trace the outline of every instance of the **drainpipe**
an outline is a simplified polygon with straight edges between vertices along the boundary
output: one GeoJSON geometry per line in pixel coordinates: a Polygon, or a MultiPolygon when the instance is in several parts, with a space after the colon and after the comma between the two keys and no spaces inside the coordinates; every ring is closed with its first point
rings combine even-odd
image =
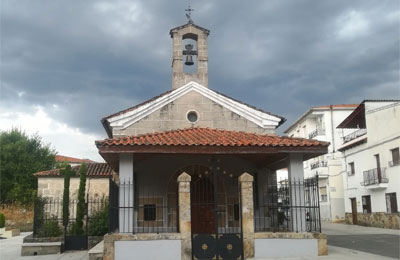
{"type": "MultiPolygon", "coordinates": [[[[335,156],[336,149],[335,144],[335,135],[334,128],[333,111],[333,107],[334,106],[330,105],[331,124],[332,144],[332,149],[333,147],[332,154],[332,159],[334,160],[336,159],[335,156]]],[[[332,204],[330,193],[330,185],[329,188],[329,200],[330,198],[329,204],[330,214],[331,222],[333,221],[332,212],[332,207],[331,202],[332,204]]],[[[328,186],[330,182],[330,177],[328,172],[328,186]]],[[[329,169],[329,164],[328,166],[328,171],[329,169]]]]}
{"type": "Polygon", "coordinates": [[[334,154],[336,150],[335,147],[335,135],[334,128],[333,113],[333,107],[334,106],[330,105],[331,122],[331,126],[332,138],[332,144],[333,152],[334,154]]]}

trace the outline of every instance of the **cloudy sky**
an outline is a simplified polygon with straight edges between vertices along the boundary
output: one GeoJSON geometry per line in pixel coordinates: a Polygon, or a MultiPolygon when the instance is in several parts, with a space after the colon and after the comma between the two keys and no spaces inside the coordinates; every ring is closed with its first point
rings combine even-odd
{"type": "MultiPolygon", "coordinates": [[[[184,10],[190,2],[151,0],[138,1],[120,0],[106,1],[2,0],[1,5],[1,78],[0,129],[5,130],[14,126],[25,130],[29,133],[38,133],[61,154],[100,161],[93,140],[105,138],[106,134],[100,123],[101,118],[171,89],[171,43],[169,29],[186,23],[184,10]]],[[[192,16],[195,23],[212,31],[209,37],[209,86],[213,89],[286,118],[287,122],[280,129],[279,134],[311,106],[348,103],[360,103],[363,99],[400,98],[399,59],[400,6],[398,0],[323,1],[315,0],[272,1],[192,0],[191,5],[195,10],[192,16]]]]}

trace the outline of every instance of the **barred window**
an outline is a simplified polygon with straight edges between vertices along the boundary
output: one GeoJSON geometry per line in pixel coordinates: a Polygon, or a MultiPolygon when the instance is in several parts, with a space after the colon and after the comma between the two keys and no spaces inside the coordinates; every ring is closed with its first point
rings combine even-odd
{"type": "Polygon", "coordinates": [[[326,186],[322,187],[320,189],[321,202],[327,202],[327,190],[326,186]]]}
{"type": "Polygon", "coordinates": [[[155,221],[156,219],[156,205],[154,204],[145,204],[144,207],[144,221],[155,221]]]}

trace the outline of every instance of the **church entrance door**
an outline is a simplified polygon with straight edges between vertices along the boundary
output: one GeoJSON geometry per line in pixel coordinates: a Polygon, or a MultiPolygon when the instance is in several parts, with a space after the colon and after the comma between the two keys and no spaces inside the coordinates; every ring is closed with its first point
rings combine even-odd
{"type": "Polygon", "coordinates": [[[239,202],[239,192],[237,176],[232,173],[228,173],[217,166],[217,160],[213,160],[211,167],[199,166],[195,166],[190,169],[186,169],[186,172],[191,175],[191,221],[192,243],[192,259],[243,259],[243,246],[241,228],[241,220],[239,202]]]}
{"type": "Polygon", "coordinates": [[[191,211],[192,221],[191,219],[192,227],[192,233],[216,233],[216,218],[214,210],[215,201],[214,200],[214,187],[212,181],[206,176],[194,175],[191,184],[191,211]]]}

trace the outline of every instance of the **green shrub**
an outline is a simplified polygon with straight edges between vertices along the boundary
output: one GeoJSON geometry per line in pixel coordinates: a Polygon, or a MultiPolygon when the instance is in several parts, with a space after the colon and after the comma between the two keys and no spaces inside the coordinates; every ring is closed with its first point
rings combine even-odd
{"type": "Polygon", "coordinates": [[[283,225],[283,224],[286,219],[285,213],[283,212],[278,212],[278,223],[279,225],[283,225]]]}
{"type": "Polygon", "coordinates": [[[49,220],[43,223],[43,224],[39,230],[38,231],[38,237],[60,237],[62,234],[62,230],[58,223],[57,219],[53,219],[55,220],[49,220]]]}
{"type": "Polygon", "coordinates": [[[5,217],[1,212],[0,214],[0,228],[4,228],[5,226],[5,217]]]}
{"type": "MultiPolygon", "coordinates": [[[[75,221],[76,222],[73,222],[69,231],[69,234],[74,235],[84,235],[85,232],[84,232],[83,228],[80,223],[79,223],[75,221]]],[[[82,224],[83,226],[83,221],[82,224]]]]}
{"type": "Polygon", "coordinates": [[[105,235],[108,231],[108,208],[107,204],[104,204],[102,208],[93,214],[90,218],[88,229],[88,235],[93,236],[101,236],[105,235]]]}

